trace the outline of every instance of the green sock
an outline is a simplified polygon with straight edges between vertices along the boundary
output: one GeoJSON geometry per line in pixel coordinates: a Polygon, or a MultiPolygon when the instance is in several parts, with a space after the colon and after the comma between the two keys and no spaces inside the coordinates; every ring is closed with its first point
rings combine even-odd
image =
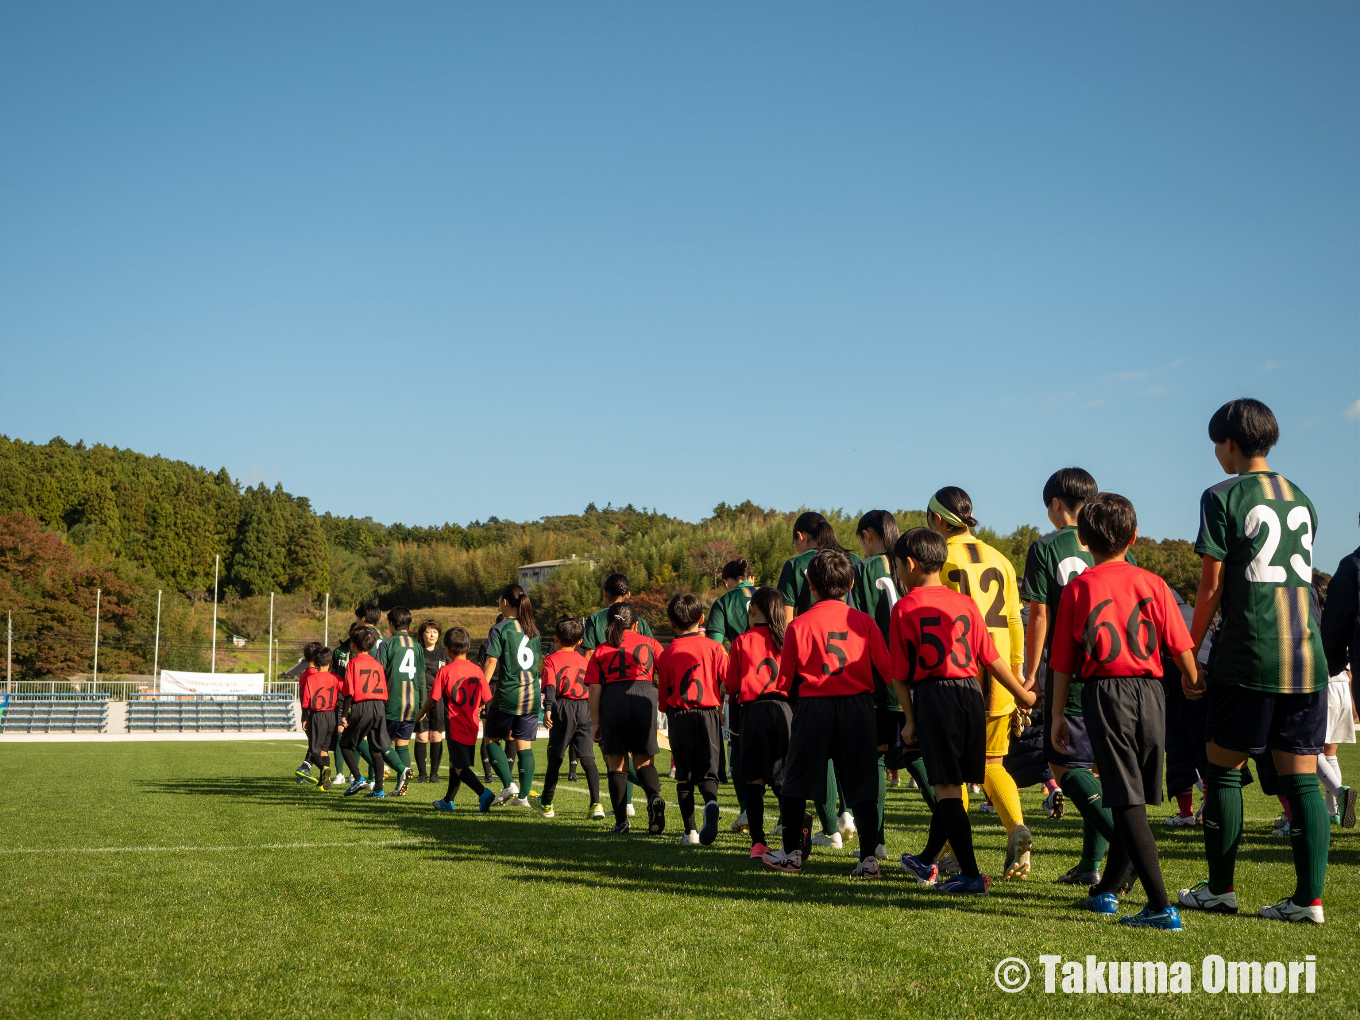
{"type": "Polygon", "coordinates": [[[642,785],[633,764],[631,756],[626,759],[628,780],[626,788],[625,804],[632,804],[634,785],[642,785]]]}
{"type": "MultiPolygon", "coordinates": [[[[836,799],[836,812],[838,816],[846,812],[849,809],[845,802],[843,792],[837,778],[835,783],[836,799]]],[[[834,766],[832,773],[834,776],[834,766]]]]}
{"type": "Polygon", "coordinates": [[[1077,808],[1083,819],[1083,844],[1082,857],[1077,866],[1079,870],[1093,870],[1099,866],[1114,835],[1111,811],[1103,806],[1101,781],[1087,768],[1069,768],[1058,782],[1065,795],[1077,808]]]}
{"type": "Polygon", "coordinates": [[[878,759],[878,797],[877,806],[878,812],[879,842],[885,842],[885,812],[887,789],[886,769],[883,754],[879,754],[878,759]]]}
{"type": "Polygon", "coordinates": [[[507,756],[501,743],[493,742],[488,745],[488,751],[493,768],[501,782],[503,787],[508,787],[513,781],[507,756]]]}
{"type": "Polygon", "coordinates": [[[387,765],[391,766],[399,776],[406,767],[403,762],[402,758],[394,747],[389,747],[383,752],[382,759],[387,765]]]}
{"type": "Polygon", "coordinates": [[[1091,871],[1096,870],[1104,859],[1108,850],[1109,845],[1107,840],[1090,821],[1083,817],[1082,822],[1082,847],[1081,856],[1076,866],[1076,871],[1091,871]]]}
{"type": "Polygon", "coordinates": [[[517,756],[519,773],[520,797],[527,797],[532,787],[535,770],[535,754],[532,748],[519,751],[517,756]]]}
{"type": "Polygon", "coordinates": [[[1217,895],[1233,889],[1236,856],[1241,835],[1243,818],[1242,769],[1221,767],[1210,762],[1208,768],[1203,815],[1203,829],[1209,876],[1209,891],[1217,895]]]}
{"type": "Polygon", "coordinates": [[[398,745],[395,749],[399,759],[401,761],[403,768],[411,768],[411,755],[410,744],[398,745]]]}
{"type": "Polygon", "coordinates": [[[904,753],[905,767],[917,785],[919,791],[930,810],[934,811],[936,800],[933,789],[926,771],[922,754],[919,750],[907,749],[904,753]]]}
{"type": "Polygon", "coordinates": [[[368,770],[368,778],[372,780],[374,769],[373,761],[366,738],[359,743],[357,749],[358,755],[367,766],[368,770]]]}
{"type": "Polygon", "coordinates": [[[827,780],[826,795],[824,799],[816,804],[816,810],[823,832],[827,834],[838,832],[838,821],[836,811],[836,793],[837,787],[833,764],[828,760],[827,767],[827,780]]]}
{"type": "Polygon", "coordinates": [[[1280,786],[1289,803],[1291,816],[1290,835],[1296,874],[1296,889],[1291,898],[1296,905],[1305,906],[1320,902],[1326,875],[1330,837],[1330,819],[1317,777],[1311,773],[1279,775],[1280,786]]]}

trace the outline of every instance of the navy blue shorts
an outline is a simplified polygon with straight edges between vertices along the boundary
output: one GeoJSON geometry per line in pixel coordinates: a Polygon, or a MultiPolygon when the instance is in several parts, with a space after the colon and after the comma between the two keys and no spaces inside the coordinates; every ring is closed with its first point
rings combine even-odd
{"type": "Polygon", "coordinates": [[[537,713],[514,715],[505,713],[494,703],[488,707],[484,730],[485,739],[493,741],[512,739],[532,742],[538,737],[539,719],[537,713]]]}
{"type": "Polygon", "coordinates": [[[1263,755],[1270,749],[1296,755],[1313,755],[1321,753],[1325,742],[1327,722],[1327,689],[1307,694],[1272,694],[1224,683],[1217,683],[1211,680],[1207,689],[1207,739],[1222,748],[1250,755],[1263,755]]]}
{"type": "Polygon", "coordinates": [[[1091,769],[1094,763],[1094,755],[1083,715],[1066,714],[1069,732],[1069,753],[1061,753],[1053,746],[1050,721],[1054,718],[1051,698],[1052,674],[1048,673],[1045,684],[1044,699],[1043,752],[1047,763],[1067,768],[1080,768],[1091,769]]]}
{"type": "Polygon", "coordinates": [[[393,740],[410,740],[415,730],[415,725],[414,721],[392,720],[388,719],[386,724],[389,738],[393,740]]]}

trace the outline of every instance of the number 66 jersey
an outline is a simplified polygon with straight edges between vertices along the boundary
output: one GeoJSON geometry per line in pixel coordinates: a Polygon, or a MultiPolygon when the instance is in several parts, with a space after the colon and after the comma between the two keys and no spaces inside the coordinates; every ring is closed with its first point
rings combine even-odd
{"type": "Polygon", "coordinates": [[[1267,471],[1240,474],[1208,489],[1201,498],[1201,524],[1194,552],[1223,562],[1222,628],[1216,638],[1211,668],[1211,681],[1271,693],[1310,693],[1327,688],[1328,678],[1318,629],[1310,614],[1313,535],[1318,521],[1315,509],[1304,493],[1279,474],[1267,471]]]}

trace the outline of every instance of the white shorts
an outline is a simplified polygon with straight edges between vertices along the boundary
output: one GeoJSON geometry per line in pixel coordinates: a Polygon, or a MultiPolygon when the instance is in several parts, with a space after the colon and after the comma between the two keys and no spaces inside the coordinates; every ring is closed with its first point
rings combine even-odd
{"type": "Polygon", "coordinates": [[[1328,722],[1325,742],[1330,744],[1355,743],[1356,739],[1352,711],[1352,692],[1350,679],[1343,673],[1331,679],[1328,689],[1328,722]]]}

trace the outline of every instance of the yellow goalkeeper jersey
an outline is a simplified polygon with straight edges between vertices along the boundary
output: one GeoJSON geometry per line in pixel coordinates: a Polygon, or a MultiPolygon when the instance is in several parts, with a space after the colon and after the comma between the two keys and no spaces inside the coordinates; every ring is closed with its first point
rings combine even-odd
{"type": "MultiPolygon", "coordinates": [[[[1017,578],[1013,565],[1005,555],[969,533],[947,538],[947,557],[941,571],[941,580],[945,585],[973,598],[979,607],[1001,659],[1007,663],[1016,676],[1020,676],[1024,650],[1024,635],[1017,578]]],[[[991,716],[1010,715],[1015,706],[1013,695],[998,682],[993,682],[989,712],[991,716]]]]}

